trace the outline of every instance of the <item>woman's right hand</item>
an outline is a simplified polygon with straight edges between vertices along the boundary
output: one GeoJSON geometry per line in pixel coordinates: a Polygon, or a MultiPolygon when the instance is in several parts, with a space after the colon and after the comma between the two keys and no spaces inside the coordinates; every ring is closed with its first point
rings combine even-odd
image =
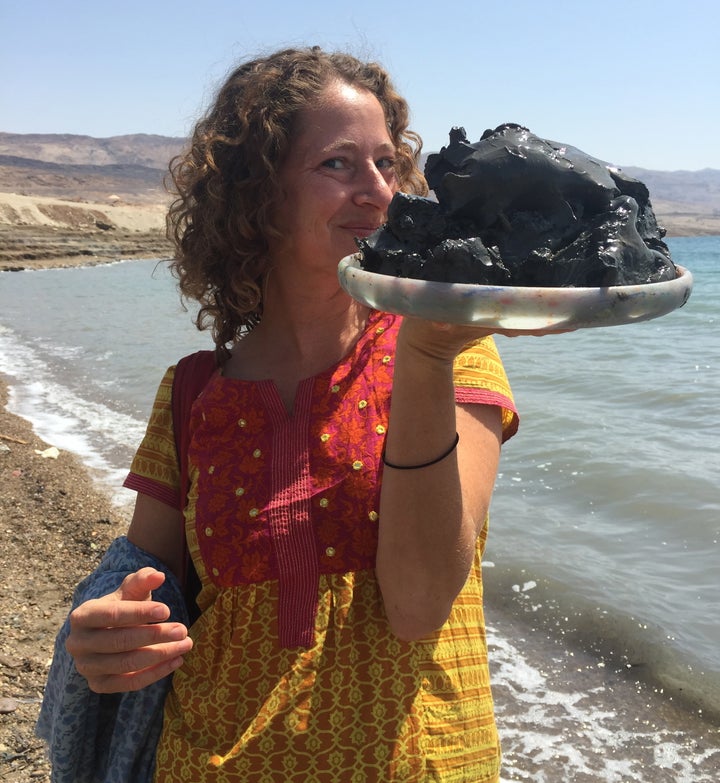
{"type": "Polygon", "coordinates": [[[66,648],[74,660],[78,672],[86,678],[91,689],[98,693],[128,692],[141,689],[161,679],[176,670],[183,662],[182,656],[191,650],[193,645],[186,626],[175,622],[165,622],[171,613],[165,604],[152,600],[152,591],[160,587],[165,579],[165,574],[155,569],[147,567],[128,575],[116,591],[99,599],[88,600],[70,613],[70,632],[66,641],[66,648]]]}

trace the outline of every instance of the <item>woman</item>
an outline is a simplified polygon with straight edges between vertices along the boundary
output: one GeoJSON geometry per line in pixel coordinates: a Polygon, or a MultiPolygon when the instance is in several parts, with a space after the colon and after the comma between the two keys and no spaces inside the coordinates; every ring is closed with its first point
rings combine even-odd
{"type": "Polygon", "coordinates": [[[168,620],[169,608],[150,597],[167,576],[153,567],[134,570],[113,593],[80,604],[72,613],[67,647],[93,691],[107,693],[143,690],[174,672],[156,756],[155,781],[497,781],[500,761],[488,679],[479,563],[502,440],[515,432],[517,419],[502,367],[486,332],[378,313],[351,299],[338,285],[337,262],[383,222],[394,191],[425,192],[416,164],[420,139],[408,129],[408,108],[379,66],[314,48],[284,51],[242,65],[227,80],[208,115],[197,125],[189,151],[172,168],[178,197],[170,212],[181,291],[201,302],[200,321],[213,327],[218,366],[193,404],[188,425],[188,494],[183,496],[171,414],[174,367],[163,378],[148,430],[125,484],[139,491],[128,537],[130,543],[182,579],[186,546],[200,578],[199,618],[190,629],[168,620]]]}

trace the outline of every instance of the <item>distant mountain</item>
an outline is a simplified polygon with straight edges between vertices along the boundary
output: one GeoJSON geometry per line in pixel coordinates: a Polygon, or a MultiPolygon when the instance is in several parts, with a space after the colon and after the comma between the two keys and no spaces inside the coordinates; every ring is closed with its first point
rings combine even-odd
{"type": "MultiPolygon", "coordinates": [[[[145,134],[126,135],[104,138],[66,134],[16,134],[0,132],[0,191],[32,196],[49,196],[78,201],[104,201],[113,196],[132,203],[158,203],[167,201],[163,181],[169,161],[183,149],[186,139],[145,134]]],[[[706,169],[695,171],[659,171],[633,167],[623,167],[626,173],[644,182],[648,187],[656,213],[671,235],[720,233],[720,169],[706,169]]]]}
{"type": "Polygon", "coordinates": [[[22,157],[0,154],[0,191],[29,196],[41,196],[59,198],[75,201],[106,201],[112,197],[130,203],[158,203],[167,200],[163,182],[165,170],[134,164],[121,164],[117,163],[102,165],[54,163],[22,157]]]}
{"type": "Polygon", "coordinates": [[[8,155],[50,163],[80,165],[131,165],[166,170],[169,160],[182,149],[186,139],[145,134],[124,135],[100,139],[82,135],[62,134],[14,134],[0,132],[0,155],[8,155]]]}
{"type": "Polygon", "coordinates": [[[185,139],[143,134],[138,134],[99,139],[87,136],[66,134],[20,134],[0,133],[0,190],[24,195],[63,198],[70,200],[105,201],[112,195],[131,203],[165,202],[166,198],[163,183],[170,159],[182,150],[185,139]]]}
{"type": "Polygon", "coordinates": [[[703,207],[704,212],[720,214],[720,170],[707,168],[699,171],[658,171],[632,167],[624,167],[624,171],[631,176],[644,182],[649,189],[652,199],[680,205],[684,204],[703,207]]]}

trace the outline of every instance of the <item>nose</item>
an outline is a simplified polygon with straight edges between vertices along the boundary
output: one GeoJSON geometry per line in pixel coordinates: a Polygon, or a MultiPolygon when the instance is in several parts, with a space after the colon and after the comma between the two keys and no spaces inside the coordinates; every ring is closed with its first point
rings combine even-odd
{"type": "Polygon", "coordinates": [[[358,205],[372,205],[384,213],[388,206],[397,188],[395,177],[391,169],[380,169],[374,161],[362,167],[357,176],[354,190],[353,199],[358,205]]]}

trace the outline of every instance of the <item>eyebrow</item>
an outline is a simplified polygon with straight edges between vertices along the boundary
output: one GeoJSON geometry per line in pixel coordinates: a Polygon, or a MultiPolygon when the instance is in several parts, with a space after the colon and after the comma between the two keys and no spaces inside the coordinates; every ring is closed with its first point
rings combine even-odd
{"type": "MultiPolygon", "coordinates": [[[[328,152],[343,151],[348,150],[353,151],[357,149],[359,145],[355,142],[350,140],[340,139],[321,148],[323,153],[328,152]]],[[[390,142],[383,142],[375,149],[376,152],[390,152],[395,153],[396,150],[394,145],[390,142]]]]}

